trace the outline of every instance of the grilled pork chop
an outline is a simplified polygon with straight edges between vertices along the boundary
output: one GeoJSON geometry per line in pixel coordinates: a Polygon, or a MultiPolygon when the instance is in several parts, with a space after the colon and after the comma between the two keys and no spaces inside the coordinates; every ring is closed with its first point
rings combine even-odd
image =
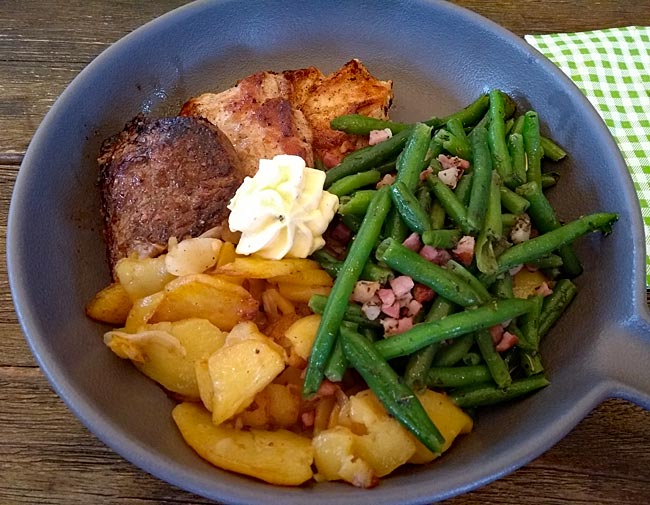
{"type": "Polygon", "coordinates": [[[135,253],[138,257],[156,256],[166,249],[169,237],[181,239],[198,235],[222,223],[228,216],[227,204],[244,178],[237,154],[228,138],[219,129],[203,118],[195,117],[178,117],[155,119],[138,116],[128,123],[122,132],[106,140],[102,146],[98,160],[100,168],[100,185],[104,231],[111,271],[119,259],[135,253]]]}
{"type": "Polygon", "coordinates": [[[392,81],[376,80],[356,58],[327,77],[314,67],[276,73],[268,71],[256,73],[239,81],[236,86],[220,93],[206,93],[186,101],[181,110],[181,115],[198,115],[204,117],[217,126],[228,136],[242,160],[242,164],[247,175],[256,174],[259,158],[272,158],[275,154],[294,154],[302,156],[309,166],[313,166],[314,158],[323,161],[327,167],[335,166],[347,153],[367,145],[367,138],[330,130],[329,122],[338,115],[356,113],[385,119],[392,100],[392,81]]]}

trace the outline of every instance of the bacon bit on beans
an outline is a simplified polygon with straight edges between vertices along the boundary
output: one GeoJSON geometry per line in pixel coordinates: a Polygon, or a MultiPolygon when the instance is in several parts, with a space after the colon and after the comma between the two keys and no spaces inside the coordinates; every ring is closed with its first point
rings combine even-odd
{"type": "Polygon", "coordinates": [[[433,263],[439,265],[444,265],[451,257],[450,253],[446,250],[441,248],[437,248],[428,245],[424,245],[419,252],[420,256],[433,263]]]}
{"type": "Polygon", "coordinates": [[[381,287],[379,282],[367,281],[357,281],[353,290],[352,296],[352,300],[363,304],[371,301],[381,287]]]}
{"type": "Polygon", "coordinates": [[[461,238],[452,252],[464,265],[469,266],[473,260],[475,244],[475,240],[473,236],[466,235],[461,238]]]}
{"type": "Polygon", "coordinates": [[[502,325],[496,325],[489,328],[490,333],[492,337],[492,340],[495,345],[499,343],[501,340],[505,331],[502,325]]]}
{"type": "Polygon", "coordinates": [[[381,312],[381,307],[378,305],[370,302],[366,302],[361,307],[364,314],[370,321],[374,321],[380,316],[381,312]]]}
{"type": "Polygon", "coordinates": [[[378,182],[377,181],[376,188],[378,189],[384,186],[388,186],[393,184],[395,182],[396,176],[392,174],[385,174],[383,178],[378,182]]]}
{"type": "Polygon", "coordinates": [[[511,348],[517,344],[518,340],[517,336],[507,331],[505,331],[500,341],[496,346],[496,350],[499,352],[503,352],[511,348]]]}
{"type": "Polygon", "coordinates": [[[401,297],[409,293],[414,286],[414,282],[411,277],[402,275],[394,278],[389,281],[391,287],[394,292],[396,297],[401,297]]]}
{"type": "Polygon", "coordinates": [[[443,154],[440,154],[437,158],[441,165],[443,169],[455,168],[459,168],[463,170],[469,169],[470,165],[469,161],[463,159],[455,156],[450,157],[443,154]]]}
{"type": "Polygon", "coordinates": [[[420,181],[425,181],[429,175],[433,174],[433,170],[431,167],[427,167],[426,169],[421,172],[419,177],[420,181]]]}
{"type": "Polygon", "coordinates": [[[407,315],[411,317],[415,316],[419,313],[422,308],[422,304],[418,301],[416,299],[412,299],[407,305],[407,315]]]}
{"type": "Polygon", "coordinates": [[[375,145],[388,139],[392,137],[392,132],[389,127],[381,130],[371,130],[369,134],[369,145],[375,145]]]}
{"type": "Polygon", "coordinates": [[[425,303],[431,301],[435,296],[435,292],[429,287],[422,284],[416,283],[413,289],[413,295],[414,299],[421,303],[425,303]]]}
{"type": "Polygon", "coordinates": [[[312,411],[304,412],[301,414],[301,418],[302,424],[306,427],[310,427],[314,425],[315,419],[315,410],[310,410],[312,411]]]}
{"type": "Polygon", "coordinates": [[[392,305],[396,300],[395,292],[391,289],[386,288],[382,288],[377,291],[378,296],[381,301],[382,305],[392,305]]]}
{"type": "Polygon", "coordinates": [[[397,301],[395,301],[391,304],[383,304],[381,307],[381,311],[385,314],[391,318],[395,318],[395,319],[399,318],[400,314],[400,303],[397,301]]]}
{"type": "Polygon", "coordinates": [[[540,295],[545,297],[553,293],[552,289],[550,287],[547,282],[543,282],[539,287],[535,289],[535,293],[536,295],[540,295]]]}
{"type": "Polygon", "coordinates": [[[418,253],[422,247],[422,245],[419,234],[413,232],[403,241],[402,245],[408,249],[418,253]]]}
{"type": "Polygon", "coordinates": [[[324,397],[331,396],[335,395],[339,387],[338,385],[328,380],[329,379],[324,379],[321,384],[317,392],[317,396],[324,397]]]}
{"type": "Polygon", "coordinates": [[[413,326],[413,321],[411,317],[406,317],[398,320],[397,333],[402,333],[412,328],[413,326]]]}
{"type": "Polygon", "coordinates": [[[441,182],[452,189],[455,189],[458,182],[463,172],[461,169],[454,167],[443,170],[441,170],[437,175],[441,182]]]}

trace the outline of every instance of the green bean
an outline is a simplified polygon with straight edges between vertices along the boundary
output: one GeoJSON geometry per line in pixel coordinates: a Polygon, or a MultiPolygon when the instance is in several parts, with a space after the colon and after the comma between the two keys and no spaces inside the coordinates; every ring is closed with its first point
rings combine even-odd
{"type": "Polygon", "coordinates": [[[550,384],[548,380],[542,375],[538,375],[515,380],[505,388],[501,388],[491,383],[456,389],[449,394],[450,399],[461,408],[472,408],[504,402],[527,394],[540,389],[550,384]]]}
{"type": "Polygon", "coordinates": [[[402,218],[398,210],[393,205],[385,221],[383,236],[381,237],[390,237],[401,243],[406,239],[410,232],[408,227],[402,218]]]}
{"type": "Polygon", "coordinates": [[[523,131],[524,117],[524,115],[520,115],[515,118],[515,119],[514,123],[511,129],[510,134],[517,134],[521,135],[523,131]]]}
{"type": "Polygon", "coordinates": [[[410,356],[404,372],[404,382],[414,391],[419,392],[426,388],[427,384],[427,373],[431,366],[434,357],[441,343],[434,343],[417,351],[410,356]]]}
{"type": "Polygon", "coordinates": [[[480,121],[487,111],[489,106],[489,98],[487,94],[483,94],[470,104],[463,109],[442,118],[438,118],[434,117],[424,122],[435,129],[439,128],[445,125],[449,120],[454,118],[459,119],[464,127],[473,126],[480,121]]]}
{"type": "MultiPolygon", "coordinates": [[[[381,329],[383,328],[380,322],[376,320],[372,321],[367,318],[358,304],[352,303],[348,303],[344,315],[344,320],[356,324],[360,327],[365,327],[373,329],[381,329]]],[[[316,314],[323,314],[325,307],[327,303],[328,297],[323,295],[313,294],[308,303],[309,308],[316,314]]]]}
{"type": "Polygon", "coordinates": [[[526,212],[530,204],[528,200],[517,193],[502,185],[500,188],[501,203],[504,208],[516,215],[526,212]]]}
{"type": "Polygon", "coordinates": [[[429,245],[433,247],[445,249],[450,249],[456,246],[462,235],[461,231],[457,229],[437,229],[435,230],[429,230],[424,232],[421,237],[424,244],[429,245]]]}
{"type": "Polygon", "coordinates": [[[504,213],[501,215],[502,227],[505,228],[512,228],[515,224],[518,218],[518,216],[514,214],[510,213],[504,213]]]}
{"type": "Polygon", "coordinates": [[[430,219],[429,216],[421,206],[417,198],[409,188],[402,181],[396,181],[391,187],[391,197],[395,208],[396,208],[405,224],[414,232],[421,234],[431,229],[430,219]]]}
{"type": "Polygon", "coordinates": [[[508,369],[503,359],[497,351],[493,342],[491,332],[487,329],[483,329],[476,332],[476,341],[482,356],[490,372],[495,383],[502,388],[506,387],[513,382],[508,369]]]}
{"type": "MultiPolygon", "coordinates": [[[[541,186],[535,182],[529,182],[519,187],[516,191],[530,202],[530,207],[528,212],[534,225],[542,234],[556,229],[561,226],[550,203],[543,194],[541,186]]],[[[559,247],[557,253],[562,258],[564,271],[571,277],[577,276],[583,271],[582,266],[570,243],[559,247]]]]}
{"type": "Polygon", "coordinates": [[[431,226],[433,230],[439,230],[443,228],[445,223],[446,217],[446,212],[444,208],[440,202],[436,199],[431,203],[430,220],[431,226]]]}
{"type": "Polygon", "coordinates": [[[352,365],[360,374],[389,413],[396,419],[430,450],[436,454],[440,453],[445,440],[431,420],[414,392],[406,385],[377,351],[373,345],[362,336],[343,325],[341,329],[341,340],[344,353],[352,365]]]}
{"type": "Polygon", "coordinates": [[[566,157],[567,153],[557,144],[549,138],[542,136],[541,137],[540,141],[543,154],[545,157],[557,162],[566,157]]]}
{"type": "Polygon", "coordinates": [[[541,186],[541,160],[543,153],[541,146],[539,119],[536,111],[529,111],[525,113],[523,131],[524,144],[527,160],[527,181],[531,182],[535,182],[541,186]]]}
{"type": "Polygon", "coordinates": [[[393,134],[398,133],[413,126],[409,124],[390,121],[357,114],[349,114],[336,117],[330,121],[330,126],[333,130],[344,131],[345,133],[357,135],[366,135],[375,130],[390,129],[393,134]]]}
{"type": "Polygon", "coordinates": [[[535,352],[538,350],[539,338],[539,327],[540,319],[543,303],[543,296],[537,295],[528,298],[532,301],[532,309],[521,317],[521,337],[519,340],[519,347],[526,350],[535,352]]]}
{"type": "Polygon", "coordinates": [[[467,209],[457,197],[452,190],[441,181],[437,176],[429,175],[426,180],[429,186],[449,217],[456,223],[465,234],[469,235],[476,232],[476,228],[470,225],[467,216],[467,209]]]}
{"type": "MultiPolygon", "coordinates": [[[[432,363],[434,358],[440,347],[440,342],[436,342],[417,351],[411,355],[407,364],[405,371],[405,380],[408,385],[418,391],[426,387],[426,374],[432,363]]],[[[425,318],[425,322],[429,322],[441,319],[453,311],[455,307],[453,303],[438,295],[433,302],[425,318]]]]}
{"type": "Polygon", "coordinates": [[[535,261],[529,262],[529,265],[533,266],[539,269],[554,269],[559,268],[563,266],[563,261],[561,257],[556,254],[549,254],[535,261]]]}
{"type": "Polygon", "coordinates": [[[326,190],[336,181],[346,176],[371,169],[388,161],[404,148],[411,131],[411,129],[405,129],[388,139],[373,146],[369,146],[349,154],[336,166],[327,171],[324,186],[326,190]]]}
{"type": "Polygon", "coordinates": [[[546,189],[555,186],[559,180],[560,176],[558,172],[546,172],[542,174],[542,185],[543,189],[546,189]]]}
{"type": "Polygon", "coordinates": [[[452,314],[440,320],[418,324],[405,332],[380,341],[374,344],[377,349],[385,359],[391,359],[400,356],[408,355],[417,350],[435,342],[458,337],[478,330],[482,328],[488,328],[518,316],[530,310],[530,302],[522,299],[512,299],[508,300],[496,300],[475,309],[452,314]]]}
{"type": "Polygon", "coordinates": [[[462,265],[451,258],[446,264],[446,269],[457,275],[467,283],[479,296],[479,303],[482,304],[487,302],[492,298],[486,287],[466,268],[462,265]]]}
{"type": "Polygon", "coordinates": [[[473,173],[467,173],[462,175],[455,188],[454,192],[463,205],[468,206],[471,190],[473,177],[473,173]]]}
{"type": "Polygon", "coordinates": [[[522,350],[519,354],[520,364],[523,369],[526,376],[530,377],[541,373],[545,370],[540,356],[538,352],[533,352],[522,350]]]}
{"type": "Polygon", "coordinates": [[[374,190],[358,190],[351,195],[340,198],[340,205],[338,211],[339,214],[344,215],[350,215],[364,216],[371,201],[376,191],[374,190]]]}
{"type": "Polygon", "coordinates": [[[488,146],[487,140],[488,134],[484,128],[478,127],[474,132],[472,139],[473,165],[473,177],[467,213],[467,220],[471,228],[477,230],[482,227],[486,211],[492,177],[492,160],[488,146]]]}
{"type": "Polygon", "coordinates": [[[385,186],[378,190],[370,205],[357,236],[352,242],[342,268],[345,274],[337,277],[328,298],[312,349],[306,371],[303,387],[303,396],[308,397],[316,393],[322,381],[325,366],[334,347],[340,326],[345,314],[348,304],[348,300],[368,258],[379,236],[383,222],[391,206],[389,188],[385,186]]]}
{"type": "Polygon", "coordinates": [[[346,214],[348,215],[341,215],[341,222],[349,229],[355,234],[359,231],[361,224],[363,220],[363,215],[346,214]]]}
{"type": "Polygon", "coordinates": [[[469,306],[477,304],[481,298],[473,288],[453,273],[429,261],[412,251],[393,239],[387,239],[385,248],[378,259],[396,271],[409,276],[414,280],[429,287],[447,299],[462,306],[469,306]]]}
{"type": "MultiPolygon", "coordinates": [[[[426,185],[423,184],[417,187],[416,193],[416,197],[421,207],[428,216],[430,216],[433,199],[431,193],[426,185]]],[[[430,217],[426,218],[430,224],[430,217]]]]}
{"type": "Polygon", "coordinates": [[[434,168],[438,168],[439,163],[437,159],[440,154],[444,151],[443,143],[442,139],[434,135],[429,142],[429,146],[427,152],[426,158],[428,161],[430,166],[434,168]]]}
{"type": "Polygon", "coordinates": [[[506,299],[514,297],[513,290],[513,280],[511,275],[507,272],[498,278],[494,283],[492,288],[496,297],[506,299]]]}
{"type": "Polygon", "coordinates": [[[511,185],[514,187],[526,182],[527,177],[526,172],[526,157],[523,136],[519,133],[512,133],[508,136],[507,141],[508,151],[511,159],[512,171],[511,185]]]}
{"type": "Polygon", "coordinates": [[[491,154],[493,167],[507,186],[512,183],[512,166],[506,142],[505,133],[505,110],[504,95],[498,90],[492,90],[489,94],[490,101],[489,112],[489,120],[487,140],[489,144],[489,151],[491,154]]]}
{"type": "Polygon", "coordinates": [[[464,129],[461,122],[458,118],[452,118],[447,122],[446,127],[447,135],[443,142],[443,146],[449,153],[462,159],[469,160],[472,158],[471,147],[464,129]]]}
{"type": "Polygon", "coordinates": [[[340,197],[352,193],[356,190],[363,187],[376,184],[381,179],[381,174],[376,170],[370,170],[361,172],[344,177],[336,181],[328,189],[327,191],[340,197]]]}
{"type": "Polygon", "coordinates": [[[488,201],[483,224],[476,239],[475,248],[475,257],[476,265],[479,271],[485,274],[492,274],[496,272],[497,266],[496,253],[494,249],[494,244],[501,240],[502,236],[501,199],[499,188],[498,179],[499,178],[495,171],[491,178],[491,185],[489,186],[488,201]]]}
{"type": "Polygon", "coordinates": [[[569,279],[559,279],[553,289],[552,294],[545,298],[541,313],[539,318],[538,337],[540,340],[544,337],[566,309],[577,294],[577,288],[569,279]]]}
{"type": "Polygon", "coordinates": [[[610,232],[614,222],[618,219],[618,215],[613,213],[596,213],[581,217],[556,229],[513,246],[502,253],[497,259],[497,273],[502,273],[516,266],[536,260],[552,252],[561,246],[572,242],[581,236],[594,231],[610,232]]]}
{"type": "MultiPolygon", "coordinates": [[[[349,366],[348,360],[343,351],[340,337],[337,339],[332,352],[329,358],[324,371],[324,377],[333,382],[341,382],[345,373],[349,366]]],[[[341,323],[345,325],[345,322],[341,323]]]]}
{"type": "Polygon", "coordinates": [[[473,351],[469,351],[463,356],[461,360],[465,366],[475,366],[480,364],[484,364],[482,356],[478,353],[473,351]]]}
{"type": "Polygon", "coordinates": [[[473,366],[443,367],[434,367],[429,370],[427,374],[427,385],[432,388],[436,388],[440,387],[445,388],[466,386],[480,383],[484,383],[492,378],[487,365],[475,365],[473,366]]]}
{"type": "Polygon", "coordinates": [[[475,343],[474,334],[471,333],[454,339],[439,350],[433,361],[433,366],[438,367],[451,367],[460,362],[464,358],[475,343]]]}
{"type": "Polygon", "coordinates": [[[431,137],[431,128],[423,123],[417,123],[411,131],[403,151],[398,157],[396,166],[397,170],[396,182],[404,183],[408,190],[414,193],[420,180],[420,174],[425,167],[425,161],[431,137]]]}
{"type": "MultiPolygon", "coordinates": [[[[390,269],[375,263],[369,260],[365,264],[359,277],[363,280],[375,281],[384,284],[394,277],[393,273],[390,269]]],[[[334,278],[338,277],[344,262],[338,260],[321,249],[313,253],[311,258],[318,262],[324,270],[325,270],[334,278]]]]}

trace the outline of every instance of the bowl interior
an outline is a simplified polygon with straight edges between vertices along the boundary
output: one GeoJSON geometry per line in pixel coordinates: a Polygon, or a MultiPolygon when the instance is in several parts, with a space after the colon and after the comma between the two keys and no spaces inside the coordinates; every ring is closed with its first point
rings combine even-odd
{"type": "Polygon", "coordinates": [[[296,504],[307,498],[315,503],[415,503],[444,498],[473,488],[514,469],[544,451],[571,429],[604,395],[597,387],[603,377],[597,357],[598,341],[634,313],[633,292],[642,289],[643,255],[640,220],[630,179],[614,143],[597,115],[568,79],[516,37],[480,17],[444,2],[301,2],[298,7],[281,1],[259,2],[230,1],[192,3],[144,27],[114,45],[83,71],[56,103],[35,136],[20,173],[11,207],[8,246],[10,278],[19,316],[30,345],[57,392],[94,433],[123,456],[158,477],[205,496],[227,502],[266,503],[271,499],[296,504]],[[580,296],[543,343],[545,362],[552,386],[521,402],[481,412],[475,430],[437,463],[419,468],[410,468],[383,480],[379,490],[362,492],[345,485],[329,484],[297,489],[277,488],[215,469],[196,456],[181,440],[169,416],[172,403],[159,388],[105,348],[100,337],[106,329],[84,318],[83,307],[109,280],[98,212],[96,155],[103,139],[119,130],[137,113],[174,114],[185,99],[201,92],[226,89],[239,78],[259,70],[282,70],[313,65],[330,72],[353,57],[361,59],[375,76],[395,81],[394,119],[413,121],[457,110],[491,88],[499,87],[513,96],[521,107],[539,111],[544,130],[571,154],[557,166],[562,181],[550,194],[560,216],[566,220],[597,210],[615,211],[622,215],[614,233],[606,239],[593,234],[577,246],[587,272],[579,279],[580,296]]]}

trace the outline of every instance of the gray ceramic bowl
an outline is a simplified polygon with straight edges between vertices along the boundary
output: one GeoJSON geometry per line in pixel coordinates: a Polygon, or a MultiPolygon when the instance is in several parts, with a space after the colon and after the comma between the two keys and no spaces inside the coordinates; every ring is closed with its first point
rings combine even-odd
{"type": "Polygon", "coordinates": [[[563,74],[520,39],[483,18],[442,1],[306,1],[241,1],[192,3],[142,27],[104,52],[76,78],[50,111],[35,136],[21,168],[11,206],[7,246],[10,280],[17,311],[29,344],[52,385],[82,422],[101,440],[139,467],[181,488],[227,503],[338,503],[372,504],[425,503],[468,491],[497,478],[532,460],[559,440],[602,400],[616,395],[650,407],[650,319],[645,302],[643,233],[641,217],[631,180],[611,136],[591,106],[563,74]],[[565,219],[596,210],[617,211],[621,217],[611,237],[592,235],[578,244],[587,272],[578,280],[580,294],[566,315],[542,343],[551,386],[526,400],[481,412],[475,431],[435,464],[399,471],[375,489],[363,491],[336,482],[293,489],[278,488],[219,470],[202,461],[180,438],[169,416],[173,402],[156,386],[106,349],[100,338],[105,329],[85,318],[82,307],[109,279],[99,227],[95,160],[101,140],[119,129],[139,111],[158,113],[173,111],[190,95],[232,85],[236,79],[261,69],[281,70],[313,65],[330,72],[354,56],[361,59],[377,76],[395,80],[394,118],[413,120],[456,110],[489,88],[499,87],[541,113],[545,129],[571,154],[561,165],[562,184],[551,192],[553,201],[565,219]]]}

